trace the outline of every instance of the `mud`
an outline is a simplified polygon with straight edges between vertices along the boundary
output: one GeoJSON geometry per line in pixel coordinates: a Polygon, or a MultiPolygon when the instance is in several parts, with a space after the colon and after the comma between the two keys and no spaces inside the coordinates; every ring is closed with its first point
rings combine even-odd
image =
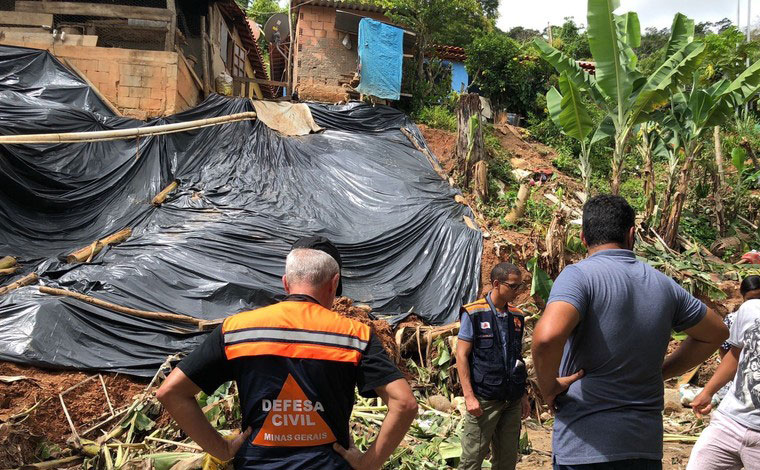
{"type": "Polygon", "coordinates": [[[398,346],[395,341],[393,330],[390,324],[383,320],[378,320],[370,318],[371,309],[367,307],[354,306],[351,299],[345,297],[341,297],[336,299],[333,305],[333,310],[348,318],[353,319],[370,326],[373,332],[377,335],[390,357],[398,364],[400,360],[400,354],[398,346]]]}

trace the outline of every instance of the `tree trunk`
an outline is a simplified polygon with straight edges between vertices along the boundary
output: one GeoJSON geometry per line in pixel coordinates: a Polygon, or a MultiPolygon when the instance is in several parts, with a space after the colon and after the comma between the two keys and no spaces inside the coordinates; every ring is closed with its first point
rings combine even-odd
{"type": "Polygon", "coordinates": [[[655,190],[655,179],[652,156],[652,147],[653,143],[649,138],[647,132],[642,133],[642,143],[640,148],[644,158],[644,173],[643,178],[644,182],[645,204],[645,210],[644,221],[649,224],[653,216],[656,203],[655,190]]]}
{"type": "Polygon", "coordinates": [[[721,188],[725,183],[725,174],[724,170],[722,149],[720,135],[720,126],[714,126],[714,139],[717,173],[719,185],[721,188]]]}
{"type": "Polygon", "coordinates": [[[511,212],[507,215],[505,219],[507,223],[516,224],[522,217],[525,211],[526,205],[530,195],[531,190],[531,186],[527,183],[522,183],[519,188],[518,192],[516,205],[511,212]]]}
{"type": "Polygon", "coordinates": [[[475,165],[480,161],[485,160],[485,147],[483,135],[480,99],[477,93],[461,95],[457,111],[458,123],[458,135],[455,156],[459,170],[463,176],[463,186],[468,189],[473,179],[475,165]]]}
{"type": "Polygon", "coordinates": [[[670,157],[668,178],[662,203],[660,209],[660,220],[657,231],[660,234],[664,233],[668,221],[668,217],[670,213],[673,194],[675,190],[676,176],[678,169],[678,162],[676,154],[677,154],[678,150],[674,150],[670,157]]]}
{"type": "Polygon", "coordinates": [[[692,147],[687,152],[686,159],[682,167],[675,195],[673,197],[672,207],[669,212],[662,236],[667,245],[673,249],[676,245],[680,220],[684,204],[687,197],[689,176],[698,152],[696,148],[692,147]]]}
{"type": "Polygon", "coordinates": [[[619,195],[621,179],[621,175],[624,161],[624,144],[616,145],[613,155],[612,168],[611,194],[615,195],[619,195]]]}
{"type": "Polygon", "coordinates": [[[474,171],[474,194],[483,201],[488,201],[488,177],[487,179],[488,170],[487,163],[482,160],[476,163],[474,171]]]}
{"type": "Polygon", "coordinates": [[[725,211],[723,204],[721,190],[721,186],[719,171],[716,171],[713,175],[713,189],[715,205],[716,223],[720,237],[725,237],[727,230],[725,211]]]}
{"type": "MultiPolygon", "coordinates": [[[[760,171],[760,163],[757,158],[751,145],[745,137],[740,144],[746,151],[750,157],[753,163],[753,165],[756,171],[760,171]]],[[[741,175],[740,176],[741,179],[741,175]]]]}

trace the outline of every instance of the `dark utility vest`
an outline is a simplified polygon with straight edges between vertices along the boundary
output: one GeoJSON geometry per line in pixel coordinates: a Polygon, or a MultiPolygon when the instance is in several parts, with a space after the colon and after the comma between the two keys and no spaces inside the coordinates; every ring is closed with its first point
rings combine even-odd
{"type": "Polygon", "coordinates": [[[483,399],[512,401],[521,398],[525,391],[525,384],[527,376],[525,365],[522,359],[522,340],[525,322],[524,314],[518,309],[508,305],[507,317],[504,325],[508,327],[507,335],[508,343],[505,352],[500,331],[501,324],[490,301],[490,293],[485,298],[464,306],[461,314],[469,315],[473,328],[473,345],[469,359],[472,387],[476,396],[483,399]]]}

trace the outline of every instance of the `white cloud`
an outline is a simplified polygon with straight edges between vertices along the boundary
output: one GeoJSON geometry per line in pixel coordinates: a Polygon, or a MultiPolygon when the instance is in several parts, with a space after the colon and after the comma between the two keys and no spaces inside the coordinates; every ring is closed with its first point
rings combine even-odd
{"type": "MultiPolygon", "coordinates": [[[[726,17],[736,22],[737,0],[621,0],[621,8],[618,12],[637,11],[643,28],[652,26],[660,28],[670,26],[673,16],[678,12],[683,13],[699,22],[706,21],[718,21],[726,17]]],[[[577,23],[586,25],[587,0],[502,0],[499,8],[500,16],[496,24],[502,31],[517,26],[543,30],[550,21],[554,25],[562,24],[565,17],[573,16],[577,23]]],[[[754,23],[760,12],[760,0],[752,0],[751,11],[754,23]]],[[[741,0],[742,5],[741,18],[742,24],[746,24],[746,8],[747,0],[741,0]]]]}

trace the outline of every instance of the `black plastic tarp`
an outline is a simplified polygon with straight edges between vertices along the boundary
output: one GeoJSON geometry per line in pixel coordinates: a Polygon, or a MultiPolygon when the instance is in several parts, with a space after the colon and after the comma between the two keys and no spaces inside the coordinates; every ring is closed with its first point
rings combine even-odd
{"type": "MultiPolygon", "coordinates": [[[[344,260],[344,295],[371,306],[376,313],[396,317],[411,310],[433,325],[455,321],[460,304],[473,299],[477,292],[482,247],[481,234],[467,227],[462,217],[472,215],[468,208],[454,201],[455,190],[435,172],[428,160],[400,131],[403,127],[424,143],[418,129],[403,113],[388,107],[373,107],[357,103],[338,106],[309,104],[315,120],[326,131],[301,137],[284,137],[257,121],[243,121],[172,134],[92,143],[16,145],[0,145],[0,256],[15,255],[23,266],[22,273],[0,280],[4,285],[31,271],[39,274],[41,284],[69,289],[124,306],[146,310],[173,312],[211,320],[272,303],[280,295],[285,256],[293,240],[310,232],[326,236],[337,243],[344,260]],[[128,226],[134,231],[126,242],[105,249],[89,263],[66,264],[65,255],[128,226]],[[150,200],[175,178],[181,185],[161,207],[151,206],[150,200]]],[[[27,286],[0,297],[0,359],[39,365],[151,375],[168,354],[192,349],[204,335],[183,325],[128,316],[70,298],[41,294],[36,286],[27,286]]],[[[45,51],[0,46],[0,135],[121,129],[189,121],[254,110],[251,101],[213,95],[196,108],[173,116],[146,122],[114,116],[86,85],[45,51]]]]}

